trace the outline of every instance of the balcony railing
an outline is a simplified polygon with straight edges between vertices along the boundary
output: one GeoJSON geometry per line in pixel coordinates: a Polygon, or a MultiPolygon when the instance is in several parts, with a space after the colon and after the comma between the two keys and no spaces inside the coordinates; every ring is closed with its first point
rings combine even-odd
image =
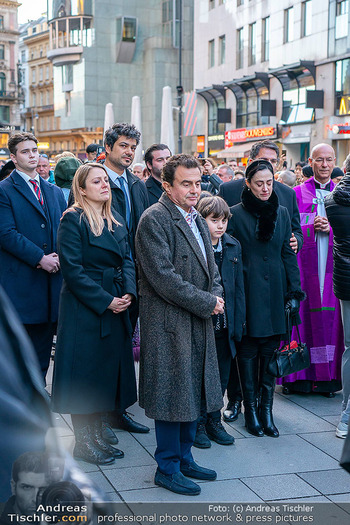
{"type": "Polygon", "coordinates": [[[92,16],[71,16],[59,18],[50,21],[49,25],[50,33],[50,44],[47,56],[52,62],[54,66],[60,66],[65,64],[76,63],[81,59],[84,47],[90,47],[92,44],[92,16]]]}

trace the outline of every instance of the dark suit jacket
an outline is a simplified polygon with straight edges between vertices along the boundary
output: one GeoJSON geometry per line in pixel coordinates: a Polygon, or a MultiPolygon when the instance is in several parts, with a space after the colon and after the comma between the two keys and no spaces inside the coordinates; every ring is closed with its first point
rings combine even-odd
{"type": "MultiPolygon", "coordinates": [[[[300,215],[294,190],[283,184],[276,181],[274,183],[274,189],[278,197],[280,205],[287,208],[291,221],[292,231],[297,239],[298,243],[298,252],[302,248],[303,242],[303,236],[300,221],[300,215]]],[[[245,183],[245,179],[239,179],[220,184],[219,194],[227,203],[230,207],[240,203],[241,201],[241,194],[245,183]]]]}
{"type": "Polygon", "coordinates": [[[157,181],[154,177],[150,176],[146,181],[145,184],[148,193],[149,205],[152,205],[156,203],[159,199],[163,193],[163,189],[160,182],[157,181]]]}
{"type": "Polygon", "coordinates": [[[14,170],[9,177],[0,182],[0,282],[18,312],[23,323],[28,324],[36,324],[57,321],[59,296],[62,280],[60,273],[51,274],[41,269],[37,269],[37,265],[43,256],[56,251],[56,243],[57,231],[62,214],[66,207],[66,203],[61,189],[41,178],[40,185],[45,204],[45,211],[23,178],[14,170]]]}

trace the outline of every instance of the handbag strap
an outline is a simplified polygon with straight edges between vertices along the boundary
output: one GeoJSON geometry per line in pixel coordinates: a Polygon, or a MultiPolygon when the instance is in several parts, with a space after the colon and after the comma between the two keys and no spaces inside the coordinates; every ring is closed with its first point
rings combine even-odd
{"type": "MultiPolygon", "coordinates": [[[[287,313],[287,326],[288,340],[288,344],[290,350],[291,338],[291,318],[289,310],[287,313]]],[[[297,333],[298,339],[298,343],[300,347],[301,344],[301,339],[298,324],[296,323],[295,325],[297,333]]]]}

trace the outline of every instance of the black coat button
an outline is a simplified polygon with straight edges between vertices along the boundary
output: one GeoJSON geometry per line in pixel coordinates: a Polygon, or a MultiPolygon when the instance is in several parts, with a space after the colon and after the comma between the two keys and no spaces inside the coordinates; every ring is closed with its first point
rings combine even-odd
{"type": "Polygon", "coordinates": [[[264,261],[267,261],[268,259],[267,255],[266,257],[265,255],[263,258],[264,261]]]}
{"type": "Polygon", "coordinates": [[[43,249],[46,249],[47,247],[47,243],[44,243],[43,245],[43,249]]]}
{"type": "Polygon", "coordinates": [[[269,276],[267,275],[265,275],[264,278],[265,280],[269,280],[269,276]]]}
{"type": "Polygon", "coordinates": [[[44,229],[46,226],[43,222],[41,225],[41,229],[42,227],[44,229]]]}

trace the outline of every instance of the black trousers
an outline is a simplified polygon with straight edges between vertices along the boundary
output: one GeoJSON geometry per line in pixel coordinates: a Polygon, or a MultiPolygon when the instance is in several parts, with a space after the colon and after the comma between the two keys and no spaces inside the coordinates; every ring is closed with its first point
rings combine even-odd
{"type": "Polygon", "coordinates": [[[25,324],[24,326],[32,342],[39,361],[39,364],[45,381],[46,374],[49,367],[51,353],[53,341],[53,337],[56,332],[57,323],[47,322],[49,323],[31,324],[25,324]]]}
{"type": "MultiPolygon", "coordinates": [[[[229,342],[228,335],[228,330],[223,330],[225,331],[220,332],[215,335],[216,348],[217,354],[219,371],[221,387],[222,391],[222,395],[224,395],[228,382],[230,374],[230,369],[232,358],[229,342]]],[[[201,412],[200,421],[206,421],[207,417],[205,397],[202,394],[201,405],[201,412]]],[[[220,410],[207,414],[211,419],[220,421],[221,416],[220,410]]]]}
{"type": "Polygon", "coordinates": [[[237,343],[237,347],[238,363],[240,358],[245,358],[252,359],[258,356],[271,357],[275,349],[279,346],[280,340],[280,336],[278,335],[268,336],[270,337],[258,338],[252,337],[245,335],[240,343],[237,343]]]}

